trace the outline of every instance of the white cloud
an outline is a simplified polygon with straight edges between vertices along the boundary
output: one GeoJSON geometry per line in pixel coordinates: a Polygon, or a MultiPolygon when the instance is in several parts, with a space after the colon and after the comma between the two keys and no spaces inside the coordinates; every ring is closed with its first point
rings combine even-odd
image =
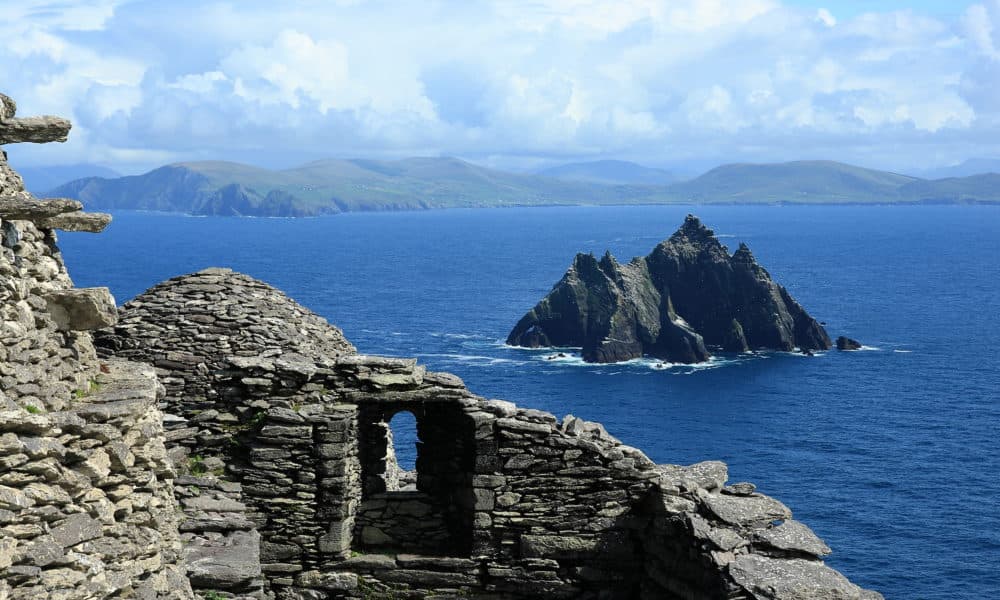
{"type": "Polygon", "coordinates": [[[997,34],[995,21],[1000,21],[1000,0],[995,0],[987,5],[978,4],[968,8],[963,19],[966,29],[971,40],[982,54],[991,60],[1000,61],[1000,50],[996,38],[997,34]]]}
{"type": "Polygon", "coordinates": [[[827,8],[821,8],[817,10],[816,19],[828,27],[832,27],[837,24],[837,20],[831,13],[827,8]]]}
{"type": "Polygon", "coordinates": [[[394,3],[383,0],[268,2],[264,0],[60,1],[21,0],[0,25],[0,79],[25,113],[60,114],[74,119],[74,133],[66,146],[16,149],[33,160],[59,162],[218,158],[295,161],[330,156],[397,156],[438,153],[487,158],[496,165],[532,163],[560,157],[621,156],[656,164],[679,158],[778,160],[811,156],[851,160],[881,156],[893,169],[919,165],[929,155],[954,162],[975,154],[1000,154],[1000,98],[993,83],[1000,70],[1000,0],[975,5],[951,22],[912,9],[837,19],[829,8],[800,9],[771,0],[480,0],[473,2],[394,3]]]}
{"type": "Polygon", "coordinates": [[[5,19],[11,22],[21,23],[30,26],[37,26],[72,31],[96,31],[102,29],[113,14],[116,8],[124,4],[128,0],[88,0],[84,1],[62,0],[58,1],[46,0],[18,0],[4,7],[5,19]]]}

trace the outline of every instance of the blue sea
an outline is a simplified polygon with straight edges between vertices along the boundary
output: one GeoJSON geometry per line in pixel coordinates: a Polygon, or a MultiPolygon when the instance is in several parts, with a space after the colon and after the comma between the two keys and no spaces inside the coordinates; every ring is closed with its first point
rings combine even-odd
{"type": "Polygon", "coordinates": [[[103,235],[62,234],[60,247],[78,286],[108,285],[121,303],[166,278],[210,266],[228,266],[267,281],[341,327],[362,353],[417,357],[431,369],[455,372],[479,395],[602,422],[614,436],[645,451],[654,461],[686,464],[717,458],[729,463],[731,481],[754,481],[760,490],[785,502],[835,550],[828,562],[861,585],[882,591],[889,599],[966,599],[1000,597],[1000,370],[997,365],[1000,318],[1000,206],[675,207],[646,206],[459,210],[395,213],[358,213],[311,219],[200,218],[121,212],[103,235]],[[686,213],[694,212],[733,249],[745,240],[760,261],[834,336],[846,334],[866,344],[861,352],[827,352],[815,357],[778,353],[750,357],[722,356],[707,365],[657,369],[655,360],[594,367],[574,357],[547,361],[548,352],[506,348],[502,343],[512,325],[560,279],[577,251],[612,252],[621,260],[645,254],[680,225],[686,213]]]}

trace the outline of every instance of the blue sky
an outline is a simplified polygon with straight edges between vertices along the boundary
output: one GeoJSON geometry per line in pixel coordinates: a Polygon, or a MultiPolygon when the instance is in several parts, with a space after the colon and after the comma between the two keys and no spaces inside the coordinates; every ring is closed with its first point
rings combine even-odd
{"type": "Polygon", "coordinates": [[[10,148],[13,162],[22,165],[97,163],[131,173],[176,160],[228,159],[283,167],[318,158],[451,155],[502,168],[532,168],[568,161],[619,158],[656,166],[823,159],[908,171],[954,164],[971,157],[1000,156],[1000,2],[733,0],[493,0],[394,2],[378,0],[301,0],[297,2],[196,0],[21,0],[4,3],[0,57],[1,90],[18,100],[21,114],[58,114],[73,119],[75,127],[68,144],[10,148]]]}
{"type": "Polygon", "coordinates": [[[934,16],[956,16],[961,14],[970,6],[977,2],[966,0],[831,0],[826,1],[818,0],[785,0],[784,5],[791,7],[810,8],[814,9],[825,8],[838,18],[846,18],[853,17],[866,12],[886,12],[908,10],[934,16]]]}

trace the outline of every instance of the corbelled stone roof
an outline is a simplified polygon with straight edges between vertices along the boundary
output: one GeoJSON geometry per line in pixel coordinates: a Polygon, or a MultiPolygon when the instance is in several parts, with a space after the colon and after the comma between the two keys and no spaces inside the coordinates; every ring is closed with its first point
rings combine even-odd
{"type": "Polygon", "coordinates": [[[356,350],[339,329],[268,284],[230,269],[211,268],[162,282],[125,304],[120,310],[120,319],[116,326],[95,333],[95,344],[104,355],[129,356],[136,360],[150,362],[162,370],[173,372],[173,376],[165,382],[169,404],[172,396],[190,401],[202,398],[209,389],[212,373],[228,367],[228,359],[235,356],[262,357],[300,356],[322,363],[340,356],[356,354],[356,350]]]}
{"type": "Polygon", "coordinates": [[[129,330],[131,337],[148,338],[148,347],[170,350],[185,350],[202,357],[216,359],[221,356],[235,355],[254,356],[271,352],[291,352],[312,358],[333,357],[356,353],[355,348],[345,338],[341,330],[271,286],[252,277],[223,268],[211,268],[171,279],[156,285],[127,303],[121,309],[121,319],[114,331],[101,332],[102,345],[116,337],[120,330],[129,330]]]}

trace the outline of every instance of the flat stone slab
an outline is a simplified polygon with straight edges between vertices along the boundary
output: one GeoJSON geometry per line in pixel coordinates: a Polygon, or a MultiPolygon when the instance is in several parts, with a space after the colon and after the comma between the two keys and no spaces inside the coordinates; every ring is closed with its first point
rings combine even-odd
{"type": "Polygon", "coordinates": [[[728,478],[728,468],[726,464],[720,461],[705,461],[688,466],[672,465],[668,464],[656,465],[665,484],[675,487],[688,490],[699,488],[710,490],[718,489],[725,485],[728,478]]]}
{"type": "Polygon", "coordinates": [[[112,220],[112,215],[105,213],[96,213],[75,212],[62,214],[42,220],[36,223],[40,228],[47,229],[57,229],[72,232],[81,232],[98,233],[104,230],[112,220]]]}
{"type": "Polygon", "coordinates": [[[586,555],[595,551],[599,546],[599,541],[595,538],[585,538],[568,535],[521,535],[521,555],[527,558],[571,558],[586,555]]]}
{"type": "Polygon", "coordinates": [[[710,495],[702,499],[704,503],[711,513],[721,520],[732,525],[747,527],[771,521],[791,519],[792,513],[784,504],[770,497],[758,494],[751,496],[710,495]]]}
{"type": "Polygon", "coordinates": [[[187,545],[183,551],[188,570],[188,576],[192,583],[198,586],[212,588],[231,589],[244,585],[261,576],[261,569],[259,553],[260,540],[257,531],[247,532],[233,532],[217,545],[187,545]]]}
{"type": "Polygon", "coordinates": [[[69,548],[79,543],[100,537],[102,534],[102,527],[100,523],[86,514],[82,513],[78,513],[68,517],[63,523],[56,527],[52,528],[51,533],[52,538],[64,548],[69,548]]]}
{"type": "Polygon", "coordinates": [[[55,322],[58,329],[62,331],[89,331],[111,326],[117,323],[118,315],[113,296],[108,287],[96,287],[94,288],[79,288],[62,290],[51,292],[45,296],[49,312],[55,322]]]}
{"type": "Polygon", "coordinates": [[[58,199],[36,200],[27,194],[0,195],[0,218],[7,220],[41,221],[57,217],[65,213],[74,213],[82,210],[83,206],[80,201],[68,199],[58,199]]]}
{"type": "Polygon", "coordinates": [[[758,531],[754,534],[755,541],[779,550],[805,553],[820,557],[830,554],[831,550],[810,528],[801,522],[794,520],[786,520],[779,526],[758,531]]]}
{"type": "Polygon", "coordinates": [[[880,600],[884,597],[876,592],[863,589],[853,584],[838,572],[828,567],[821,562],[798,559],[777,559],[750,554],[741,556],[729,565],[729,572],[734,581],[758,600],[880,600]]]}

